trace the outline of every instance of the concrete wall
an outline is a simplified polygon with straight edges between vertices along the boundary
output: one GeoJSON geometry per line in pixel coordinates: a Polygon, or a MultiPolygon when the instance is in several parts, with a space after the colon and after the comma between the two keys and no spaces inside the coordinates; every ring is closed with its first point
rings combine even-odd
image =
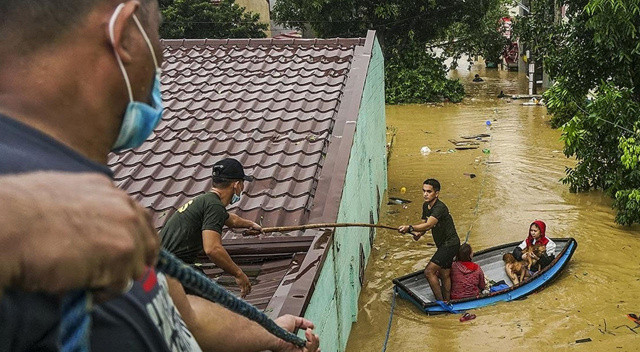
{"type": "Polygon", "coordinates": [[[267,35],[267,37],[271,37],[271,30],[270,11],[269,2],[266,0],[235,0],[235,3],[240,6],[245,8],[245,11],[254,13],[258,13],[260,16],[260,22],[263,23],[270,25],[265,32],[267,35]]]}
{"type": "MultiPolygon", "coordinates": [[[[378,41],[375,39],[366,78],[364,90],[359,110],[355,133],[339,210],[337,222],[377,222],[380,203],[387,186],[387,178],[384,85],[384,61],[378,41]]],[[[365,228],[338,228],[335,232],[333,243],[326,258],[305,316],[313,321],[321,338],[321,350],[326,351],[344,351],[349,335],[352,323],[356,321],[358,306],[358,297],[361,290],[361,281],[365,266],[369,256],[375,231],[365,228]]]]}

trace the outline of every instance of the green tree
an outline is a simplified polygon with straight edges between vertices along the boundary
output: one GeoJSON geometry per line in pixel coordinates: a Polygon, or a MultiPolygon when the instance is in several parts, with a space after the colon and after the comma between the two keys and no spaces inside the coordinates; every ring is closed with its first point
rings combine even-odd
{"type": "Polygon", "coordinates": [[[443,58],[427,51],[427,47],[436,43],[453,39],[470,45],[452,45],[447,48],[447,54],[459,57],[462,52],[470,52],[469,48],[481,50],[479,46],[486,42],[477,28],[492,28],[492,34],[499,36],[499,20],[506,12],[504,5],[506,0],[433,0],[429,1],[401,0],[374,1],[370,0],[278,0],[275,6],[273,16],[276,22],[289,27],[303,29],[310,27],[318,37],[348,37],[365,36],[368,29],[375,29],[381,41],[385,57],[386,93],[387,103],[419,103],[448,99],[452,101],[460,101],[465,93],[459,82],[446,79],[446,69],[443,58]]]}
{"type": "Polygon", "coordinates": [[[640,15],[639,0],[540,0],[534,2],[531,16],[518,22],[516,29],[522,39],[528,43],[536,58],[543,60],[544,66],[555,83],[544,95],[554,126],[562,128],[565,155],[577,158],[576,167],[568,168],[563,182],[569,185],[571,191],[587,191],[591,189],[602,189],[614,198],[613,207],[617,209],[616,222],[626,225],[640,222],[640,118],[640,15]],[[564,21],[558,19],[558,10],[561,5],[566,5],[567,17],[564,21]]]}
{"type": "Polygon", "coordinates": [[[160,29],[161,38],[262,38],[266,36],[264,31],[268,29],[268,24],[259,23],[259,14],[245,12],[245,9],[235,4],[234,0],[223,0],[218,3],[214,3],[210,0],[160,0],[160,6],[163,17],[163,23],[160,29]]]}

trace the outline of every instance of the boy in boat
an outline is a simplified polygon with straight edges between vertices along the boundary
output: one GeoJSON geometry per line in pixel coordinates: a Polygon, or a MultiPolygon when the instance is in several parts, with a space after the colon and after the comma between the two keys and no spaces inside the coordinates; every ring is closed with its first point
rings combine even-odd
{"type": "Polygon", "coordinates": [[[472,262],[473,255],[473,251],[470,245],[466,243],[461,245],[457,255],[457,260],[453,262],[450,273],[451,279],[451,299],[461,299],[479,296],[482,291],[486,288],[484,273],[478,264],[472,262]]]}
{"type": "Polygon", "coordinates": [[[447,207],[443,202],[439,200],[440,184],[436,179],[428,179],[423,182],[423,196],[425,200],[422,215],[423,222],[415,225],[403,225],[398,228],[399,233],[411,233],[416,241],[423,236],[426,231],[431,230],[437,249],[424,271],[425,275],[434,294],[436,300],[441,301],[444,299],[446,301],[450,300],[450,292],[451,288],[450,271],[453,260],[457,254],[460,247],[460,241],[451,215],[447,207]],[[439,279],[443,282],[441,287],[439,279]]]}
{"type": "Polygon", "coordinates": [[[546,237],[546,224],[540,220],[535,220],[530,226],[528,237],[519,245],[513,250],[513,255],[517,261],[521,261],[524,250],[529,247],[532,247],[537,244],[541,244],[545,246],[545,254],[542,255],[534,267],[532,267],[532,271],[537,271],[545,267],[551,263],[555,257],[554,255],[556,247],[556,244],[550,239],[546,237]]]}

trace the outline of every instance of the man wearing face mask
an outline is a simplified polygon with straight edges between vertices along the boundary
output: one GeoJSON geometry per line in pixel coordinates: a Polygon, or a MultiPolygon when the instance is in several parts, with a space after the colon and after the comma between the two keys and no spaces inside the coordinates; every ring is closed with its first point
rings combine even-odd
{"type": "MultiPolygon", "coordinates": [[[[195,265],[198,255],[203,251],[219,267],[229,274],[234,276],[241,291],[242,298],[251,292],[251,285],[247,276],[233,261],[222,245],[222,229],[225,224],[230,228],[248,228],[260,231],[261,227],[254,222],[227,212],[226,206],[237,203],[244,188],[244,181],[252,181],[253,177],[245,175],[242,165],[236,159],[227,158],[214,163],[212,173],[212,187],[210,191],[191,200],[179,208],[167,221],[160,234],[162,247],[186,263],[195,265]]],[[[188,289],[186,293],[191,293],[188,289]]]]}
{"type": "MultiPolygon", "coordinates": [[[[87,182],[102,182],[112,174],[106,166],[108,152],[137,147],[146,139],[161,118],[162,112],[159,73],[162,58],[158,31],[160,19],[157,0],[2,0],[0,6],[0,175],[11,175],[12,182],[20,187],[22,174],[40,171],[56,171],[39,176],[68,177],[59,172],[103,175],[87,182]]],[[[38,188],[24,186],[25,198],[34,200],[29,208],[18,202],[0,202],[0,210],[13,209],[18,220],[0,218],[0,241],[7,254],[20,247],[16,241],[45,247],[36,252],[42,257],[37,268],[47,267],[47,262],[66,264],[50,267],[51,276],[72,276],[69,272],[89,270],[85,283],[74,282],[59,289],[21,282],[47,270],[16,265],[31,261],[1,258],[10,267],[18,267],[17,276],[0,279],[0,351],[79,351],[77,341],[90,345],[92,351],[225,351],[300,350],[269,334],[257,324],[201,298],[188,296],[177,281],[155,271],[153,267],[158,249],[149,219],[133,200],[127,199],[134,211],[114,214],[109,220],[121,225],[121,237],[109,235],[119,227],[105,228],[99,212],[85,218],[65,214],[88,203],[68,204],[75,198],[62,192],[37,192],[38,188]],[[107,246],[87,246],[83,237],[93,237],[100,232],[104,242],[113,242],[113,251],[107,246]],[[95,249],[95,261],[79,262],[79,250],[95,249]],[[121,261],[122,278],[115,284],[107,277],[121,261]],[[58,241],[38,241],[39,236],[48,240],[52,228],[62,229],[57,235],[58,241]],[[135,245],[120,240],[133,232],[135,245]],[[68,226],[54,227],[52,217],[68,226]],[[64,204],[63,211],[53,211],[56,203],[64,204]]],[[[318,339],[310,330],[314,324],[302,318],[283,316],[275,321],[290,331],[307,328],[308,351],[317,351],[318,339]]],[[[122,206],[121,192],[100,192],[105,210],[122,206]]],[[[97,191],[86,185],[70,192],[97,191]]],[[[24,249],[18,257],[35,255],[24,249]]],[[[54,188],[62,182],[51,182],[54,188]]]]}

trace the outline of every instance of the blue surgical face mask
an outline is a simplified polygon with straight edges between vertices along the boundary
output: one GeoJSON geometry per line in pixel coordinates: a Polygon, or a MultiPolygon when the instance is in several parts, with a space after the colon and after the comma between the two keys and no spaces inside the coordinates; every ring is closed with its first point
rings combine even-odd
{"type": "MultiPolygon", "coordinates": [[[[141,102],[134,101],[130,82],[122,61],[118,53],[114,50],[118,64],[123,74],[130,100],[124,115],[119,134],[116,141],[112,147],[112,151],[119,151],[125,149],[138,147],[146,140],[161,119],[163,108],[160,87],[160,69],[151,43],[147,35],[139,21],[134,14],[133,19],[141,32],[149,48],[156,71],[153,84],[151,96],[151,105],[141,102]]],[[[109,32],[112,43],[114,43],[114,29],[115,21],[124,6],[124,3],[118,6],[114,12],[109,23],[109,32]]]]}
{"type": "Polygon", "coordinates": [[[238,202],[241,198],[240,195],[236,194],[234,190],[234,195],[233,193],[232,197],[230,201],[230,204],[234,204],[238,202]]]}

